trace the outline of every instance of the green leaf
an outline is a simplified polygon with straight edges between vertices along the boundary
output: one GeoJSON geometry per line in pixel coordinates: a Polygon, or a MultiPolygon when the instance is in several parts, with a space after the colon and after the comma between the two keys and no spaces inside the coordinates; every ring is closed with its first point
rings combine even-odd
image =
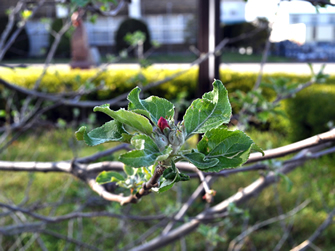
{"type": "Polygon", "coordinates": [[[122,109],[117,110],[119,111],[114,111],[109,108],[109,104],[105,104],[105,105],[95,107],[94,109],[95,113],[97,111],[103,112],[121,123],[124,124],[128,125],[142,133],[149,135],[152,133],[153,129],[148,119],[136,113],[122,109]]]}
{"type": "Polygon", "coordinates": [[[228,93],[221,81],[215,80],[213,84],[213,91],[204,94],[202,99],[198,99],[192,102],[191,106],[187,110],[184,117],[184,123],[187,135],[187,138],[196,133],[204,133],[209,130],[213,128],[217,127],[224,123],[228,123],[230,121],[231,113],[231,106],[228,97],[228,93]]]}
{"type": "MultiPolygon", "coordinates": [[[[166,116],[169,118],[173,118],[174,114],[174,106],[172,103],[165,99],[154,96],[149,97],[145,100],[141,100],[139,97],[141,90],[140,88],[136,87],[129,93],[128,98],[130,102],[128,106],[128,110],[141,110],[146,111],[147,114],[149,114],[150,118],[153,123],[157,125],[157,123],[160,118],[161,117],[166,118],[166,116]]],[[[136,112],[145,115],[145,114],[138,111],[134,111],[136,112]]]]}
{"type": "MultiPolygon", "coordinates": [[[[162,184],[160,186],[158,190],[159,194],[160,193],[164,192],[172,188],[175,182],[175,180],[173,180],[167,179],[169,180],[164,180],[162,184]]],[[[176,175],[175,177],[177,177],[176,175]]]]}
{"type": "Polygon", "coordinates": [[[254,151],[262,153],[262,155],[263,157],[265,153],[264,153],[263,149],[258,146],[258,145],[254,143],[255,144],[252,144],[251,150],[254,151]]]}
{"type": "Polygon", "coordinates": [[[107,183],[112,182],[124,181],[125,180],[123,176],[120,174],[116,172],[112,171],[107,171],[109,172],[104,171],[100,173],[96,179],[96,182],[99,184],[103,184],[107,183]]]}
{"type": "Polygon", "coordinates": [[[206,169],[215,166],[217,163],[218,165],[219,160],[215,158],[207,159],[204,158],[207,157],[203,154],[198,152],[192,152],[181,156],[183,157],[190,162],[200,169],[206,169]]]}
{"type": "Polygon", "coordinates": [[[164,177],[163,181],[160,185],[158,191],[160,193],[164,192],[172,188],[174,184],[180,180],[180,175],[179,177],[178,171],[176,171],[171,167],[165,170],[164,169],[163,177],[164,177]]]}
{"type": "Polygon", "coordinates": [[[226,168],[234,168],[240,166],[247,161],[249,155],[252,148],[256,150],[261,149],[258,147],[253,147],[254,143],[244,132],[238,130],[234,131],[230,131],[225,128],[217,128],[209,131],[204,135],[201,141],[197,144],[198,151],[202,153],[206,156],[204,160],[208,160],[214,158],[219,160],[218,164],[214,166],[207,168],[198,168],[207,172],[216,172],[226,168]]]}
{"type": "Polygon", "coordinates": [[[86,129],[87,130],[85,126],[80,127],[78,131],[77,130],[75,134],[78,140],[84,140],[87,145],[92,146],[93,146],[107,142],[117,141],[129,143],[132,136],[130,135],[123,129],[122,124],[114,120],[104,124],[104,125],[98,128],[94,129],[88,133],[87,133],[86,129]]]}
{"type": "Polygon", "coordinates": [[[157,157],[156,161],[162,161],[167,159],[167,157],[168,159],[171,153],[172,153],[173,149],[170,145],[169,147],[168,147],[162,152],[161,152],[160,156],[157,157]]]}
{"type": "Polygon", "coordinates": [[[160,185],[158,191],[160,193],[164,192],[172,188],[173,187],[174,183],[181,181],[186,181],[190,179],[191,178],[187,175],[179,172],[179,171],[175,166],[174,162],[171,162],[171,167],[164,170],[162,177],[163,177],[163,181],[160,185]]]}
{"type": "Polygon", "coordinates": [[[127,175],[130,176],[134,175],[135,171],[134,171],[133,167],[126,165],[124,165],[124,170],[127,175]]]}
{"type": "Polygon", "coordinates": [[[133,137],[132,136],[131,143],[135,148],[136,150],[131,151],[124,154],[120,155],[119,160],[125,164],[136,168],[143,167],[147,167],[153,165],[156,161],[156,160],[161,154],[157,146],[154,142],[149,136],[145,135],[137,135],[133,137]]]}

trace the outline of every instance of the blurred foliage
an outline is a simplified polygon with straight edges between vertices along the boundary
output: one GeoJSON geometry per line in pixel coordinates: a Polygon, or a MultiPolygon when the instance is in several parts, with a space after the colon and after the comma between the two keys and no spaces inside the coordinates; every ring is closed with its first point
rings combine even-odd
{"type": "Polygon", "coordinates": [[[256,29],[261,28],[259,29],[263,29],[257,33],[250,38],[237,41],[233,43],[230,43],[226,46],[231,49],[232,47],[237,48],[243,47],[244,48],[251,47],[254,53],[261,53],[264,49],[267,40],[269,35],[269,24],[266,18],[259,18],[252,22],[247,22],[232,24],[226,24],[221,28],[222,38],[232,38],[240,36],[240,35],[248,33],[256,29]]]}
{"type": "MultiPolygon", "coordinates": [[[[137,85],[141,84],[144,86],[150,83],[161,80],[178,72],[180,70],[168,70],[158,69],[154,67],[149,67],[145,69],[109,69],[99,74],[97,69],[92,69],[84,71],[56,68],[51,68],[43,78],[40,86],[39,91],[54,93],[74,91],[84,85],[90,90],[96,86],[103,84],[104,88],[84,96],[82,100],[104,100],[111,99],[125,92],[129,91],[137,85]],[[138,79],[139,73],[141,73],[142,78],[138,79]]],[[[259,128],[275,130],[290,136],[291,139],[296,140],[326,131],[328,122],[335,121],[334,111],[332,108],[332,104],[335,99],[335,75],[331,75],[323,84],[316,84],[307,88],[293,98],[287,101],[281,101],[276,113],[286,114],[286,116],[269,115],[267,123],[259,128]]],[[[183,102],[192,100],[196,98],[197,80],[197,69],[195,68],[180,76],[146,92],[143,95],[148,96],[152,95],[161,96],[169,100],[176,100],[180,99],[180,94],[183,93],[183,102]]],[[[228,90],[230,96],[234,98],[238,92],[247,93],[251,91],[257,78],[257,73],[247,73],[235,72],[228,70],[221,70],[221,80],[228,90]]],[[[0,73],[3,79],[23,87],[32,88],[42,71],[40,68],[14,69],[0,68],[0,73]]],[[[275,99],[276,92],[271,88],[265,87],[274,83],[281,83],[283,79],[290,86],[296,86],[296,83],[305,83],[310,80],[310,76],[306,75],[299,75],[283,73],[276,73],[272,74],[265,74],[262,79],[262,83],[267,83],[267,85],[263,85],[262,94],[267,100],[271,101],[275,99]]],[[[63,107],[58,111],[54,110],[47,116],[52,116],[56,119],[60,117],[68,120],[72,118],[72,111],[63,107]]],[[[233,115],[242,108],[238,103],[234,103],[232,98],[233,115]]],[[[182,117],[185,108],[181,105],[178,110],[182,117]]]]}
{"type": "Polygon", "coordinates": [[[335,95],[335,81],[333,85],[319,85],[311,86],[303,90],[297,94],[295,98],[284,101],[285,103],[285,109],[287,113],[290,124],[291,135],[294,137],[293,140],[301,140],[305,138],[328,130],[328,122],[335,122],[335,111],[334,107],[335,95]]]}
{"type": "Polygon", "coordinates": [[[139,31],[143,33],[145,38],[144,47],[144,52],[151,48],[152,46],[151,42],[151,38],[148,27],[147,26],[143,21],[131,18],[124,20],[120,25],[116,32],[115,40],[116,48],[119,53],[129,47],[129,43],[125,39],[128,33],[132,34],[139,31]]]}

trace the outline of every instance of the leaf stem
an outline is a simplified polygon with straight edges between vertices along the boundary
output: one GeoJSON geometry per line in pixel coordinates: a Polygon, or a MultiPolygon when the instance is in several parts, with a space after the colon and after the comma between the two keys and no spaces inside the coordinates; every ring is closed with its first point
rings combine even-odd
{"type": "Polygon", "coordinates": [[[136,195],[135,194],[136,199],[140,199],[143,196],[147,195],[151,192],[151,188],[156,187],[158,187],[158,182],[163,173],[165,169],[165,166],[161,164],[158,164],[155,168],[154,174],[152,176],[147,182],[143,183],[142,187],[136,195]]]}

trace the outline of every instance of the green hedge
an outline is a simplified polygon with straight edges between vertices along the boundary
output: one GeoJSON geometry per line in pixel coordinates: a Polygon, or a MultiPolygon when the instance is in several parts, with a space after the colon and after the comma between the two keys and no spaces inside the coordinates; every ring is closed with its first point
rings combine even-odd
{"type": "MultiPolygon", "coordinates": [[[[71,70],[67,67],[50,69],[43,78],[39,90],[54,93],[77,90],[81,86],[85,84],[89,79],[94,78],[93,83],[96,85],[104,81],[107,88],[83,97],[83,99],[90,100],[101,100],[110,99],[130,90],[138,84],[138,78],[143,79],[145,84],[161,80],[177,72],[178,70],[164,70],[151,67],[140,72],[138,69],[110,69],[99,74],[97,69],[85,70],[71,70]],[[135,77],[141,74],[141,77],[135,77]]],[[[281,106],[287,114],[287,118],[279,117],[272,118],[270,128],[286,133],[290,134],[294,140],[301,139],[321,132],[327,130],[327,124],[330,120],[335,122],[335,110],[332,106],[335,99],[335,77],[334,75],[327,79],[326,83],[315,85],[305,89],[294,98],[286,101],[282,102],[281,106]]],[[[197,78],[197,69],[194,68],[181,76],[159,86],[154,88],[145,94],[152,95],[162,96],[170,100],[176,99],[181,92],[187,93],[186,97],[187,101],[196,98],[197,78]]],[[[246,92],[252,89],[257,77],[257,73],[243,73],[226,70],[221,70],[221,80],[227,88],[230,94],[239,89],[246,92]]],[[[0,68],[0,74],[2,78],[12,83],[31,89],[41,73],[42,69],[34,68],[10,70],[11,69],[0,68]]],[[[279,74],[267,74],[263,76],[263,82],[270,82],[270,78],[286,78],[293,82],[305,83],[309,80],[309,76],[305,75],[300,75],[277,73],[279,74]]],[[[264,89],[264,94],[270,99],[274,98],[274,93],[268,89],[264,89]]]]}
{"type": "Polygon", "coordinates": [[[311,86],[303,90],[297,94],[295,98],[286,100],[285,103],[285,109],[288,115],[290,123],[290,134],[294,140],[299,140],[325,131],[329,129],[327,124],[331,122],[335,123],[335,81],[333,85],[317,85],[311,86]]]}

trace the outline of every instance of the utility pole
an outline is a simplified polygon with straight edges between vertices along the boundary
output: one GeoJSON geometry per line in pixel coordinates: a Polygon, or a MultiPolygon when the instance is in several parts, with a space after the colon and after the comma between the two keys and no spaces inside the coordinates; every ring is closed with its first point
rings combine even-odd
{"type": "MultiPolygon", "coordinates": [[[[198,48],[201,54],[205,54],[209,52],[213,52],[216,47],[220,41],[220,0],[198,0],[198,24],[199,28],[198,39],[198,48]]],[[[219,79],[219,74],[220,56],[216,56],[211,53],[208,58],[199,65],[198,90],[198,97],[202,96],[202,94],[211,90],[214,78],[219,79]]]]}

